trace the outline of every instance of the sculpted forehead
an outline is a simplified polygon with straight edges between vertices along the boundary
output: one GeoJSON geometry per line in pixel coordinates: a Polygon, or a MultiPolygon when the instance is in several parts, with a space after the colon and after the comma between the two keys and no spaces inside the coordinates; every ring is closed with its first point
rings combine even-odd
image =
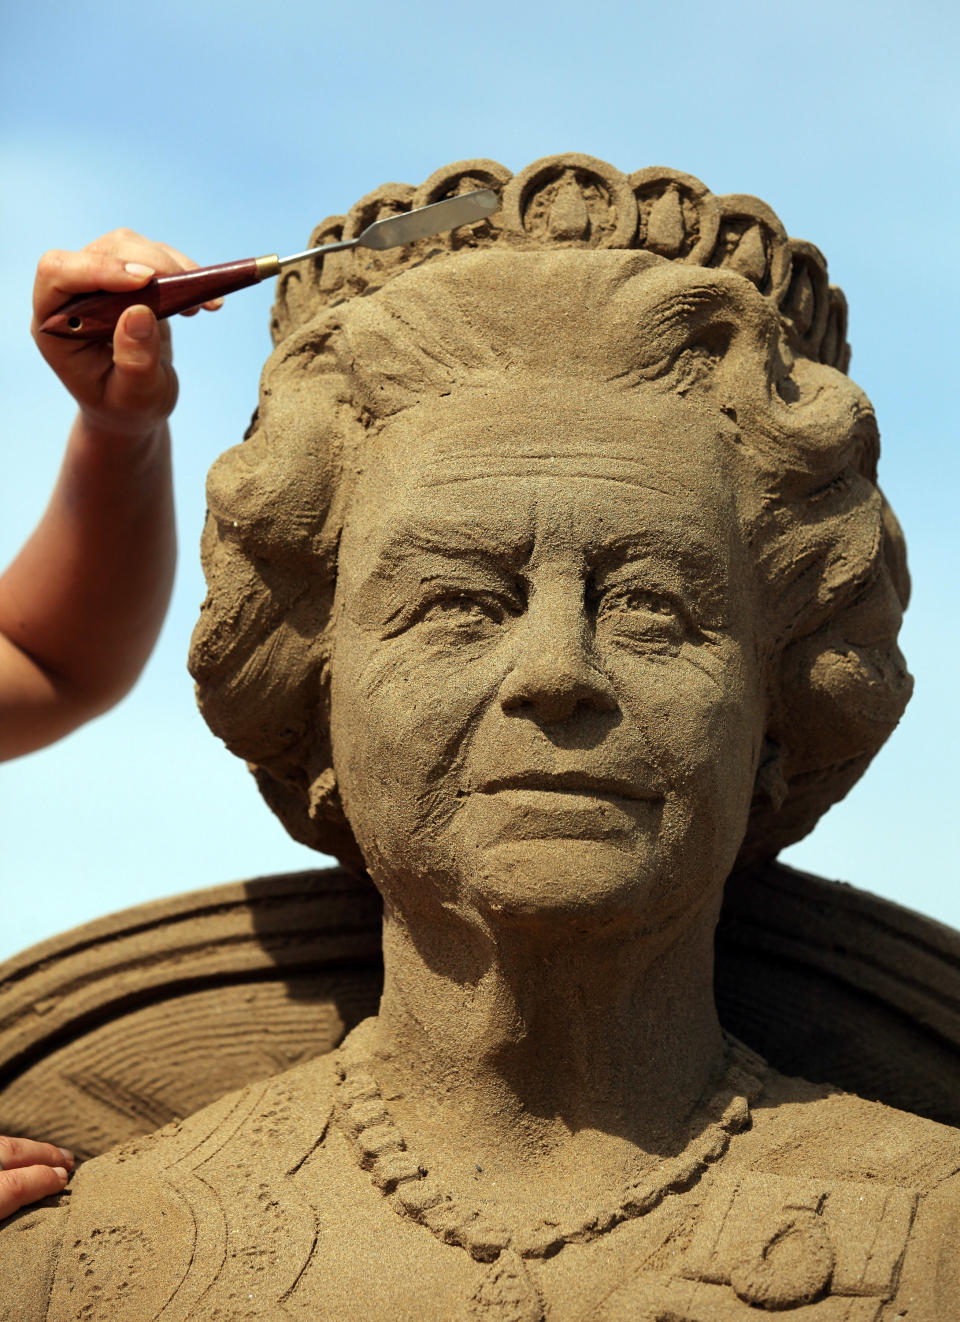
{"type": "Polygon", "coordinates": [[[717,421],[674,396],[583,390],[558,385],[552,388],[463,390],[408,411],[388,425],[363,459],[364,467],[346,523],[339,565],[350,576],[372,571],[379,558],[417,552],[481,550],[520,563],[540,545],[589,559],[624,546],[630,554],[658,554],[696,566],[698,578],[723,577],[736,520],[717,421]]]}
{"type": "Polygon", "coordinates": [[[649,390],[647,397],[569,390],[492,390],[463,391],[407,411],[386,426],[365,461],[353,513],[370,501],[377,505],[379,526],[408,502],[414,489],[421,509],[462,508],[475,516],[485,509],[501,513],[512,498],[535,492],[549,502],[551,484],[560,490],[578,486],[586,505],[596,510],[610,532],[617,517],[628,519],[647,493],[660,509],[660,517],[668,517],[671,509],[681,521],[696,513],[705,526],[722,524],[731,509],[730,484],[722,465],[722,442],[716,420],[684,402],[649,390]]]}

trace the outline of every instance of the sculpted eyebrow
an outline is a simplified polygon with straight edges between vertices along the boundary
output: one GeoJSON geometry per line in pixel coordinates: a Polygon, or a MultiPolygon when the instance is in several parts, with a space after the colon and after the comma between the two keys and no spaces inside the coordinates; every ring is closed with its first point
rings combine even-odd
{"type": "Polygon", "coordinates": [[[519,567],[529,555],[529,547],[507,547],[491,532],[478,525],[460,525],[452,524],[434,525],[417,523],[406,525],[398,529],[381,552],[381,562],[396,563],[423,555],[438,556],[448,559],[463,559],[482,560],[499,569],[511,570],[519,567]]]}

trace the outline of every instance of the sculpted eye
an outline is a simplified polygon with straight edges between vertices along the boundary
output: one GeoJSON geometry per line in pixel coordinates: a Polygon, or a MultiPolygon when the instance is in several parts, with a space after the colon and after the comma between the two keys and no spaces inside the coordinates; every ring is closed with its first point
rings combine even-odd
{"type": "Polygon", "coordinates": [[[448,591],[427,601],[421,609],[418,622],[440,627],[470,638],[484,636],[502,624],[508,612],[505,606],[493,595],[463,591],[448,591]]]}
{"type": "Polygon", "coordinates": [[[625,644],[668,644],[679,646],[685,634],[685,624],[680,610],[667,596],[642,588],[612,589],[601,598],[597,611],[597,629],[606,632],[625,644]]]}
{"type": "Polygon", "coordinates": [[[386,639],[397,637],[411,630],[425,629],[440,642],[444,639],[472,641],[481,641],[494,636],[501,627],[524,609],[523,597],[518,593],[513,593],[506,585],[502,591],[494,587],[462,585],[435,579],[421,583],[386,621],[382,637],[386,639]]]}

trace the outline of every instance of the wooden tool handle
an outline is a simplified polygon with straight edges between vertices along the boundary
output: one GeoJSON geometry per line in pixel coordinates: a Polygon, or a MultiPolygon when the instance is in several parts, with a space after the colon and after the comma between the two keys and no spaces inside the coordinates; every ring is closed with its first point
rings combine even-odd
{"type": "Polygon", "coordinates": [[[65,338],[84,340],[110,339],[122,312],[132,305],[147,305],[158,318],[165,318],[251,285],[278,271],[279,267],[275,256],[224,263],[178,274],[155,277],[140,288],[125,292],[99,291],[74,297],[41,324],[40,331],[65,338]]]}

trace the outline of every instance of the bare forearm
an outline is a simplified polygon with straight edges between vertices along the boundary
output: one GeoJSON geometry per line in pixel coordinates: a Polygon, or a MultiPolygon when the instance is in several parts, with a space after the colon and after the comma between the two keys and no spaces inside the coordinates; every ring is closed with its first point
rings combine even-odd
{"type": "Polygon", "coordinates": [[[39,526],[0,581],[0,633],[40,671],[33,717],[60,734],[116,701],[134,682],[159,632],[170,596],[176,555],[168,428],[161,422],[144,436],[133,439],[101,431],[79,416],[74,425],[56,488],[39,526]],[[49,702],[61,709],[43,714],[49,702]]]}
{"type": "MultiPolygon", "coordinates": [[[[194,269],[195,263],[174,248],[120,228],[75,252],[52,250],[41,256],[34,285],[32,333],[40,352],[80,407],[54,494],[38,528],[0,581],[0,760],[30,751],[55,740],[117,701],[134,683],[159,632],[170,596],[175,562],[175,533],[167,420],[176,402],[179,382],[173,369],[170,328],[145,305],[132,304],[120,316],[111,339],[89,340],[46,334],[42,329],[47,317],[71,297],[99,289],[132,294],[154,275],[194,269]]],[[[203,305],[213,310],[222,299],[203,305]]]]}

